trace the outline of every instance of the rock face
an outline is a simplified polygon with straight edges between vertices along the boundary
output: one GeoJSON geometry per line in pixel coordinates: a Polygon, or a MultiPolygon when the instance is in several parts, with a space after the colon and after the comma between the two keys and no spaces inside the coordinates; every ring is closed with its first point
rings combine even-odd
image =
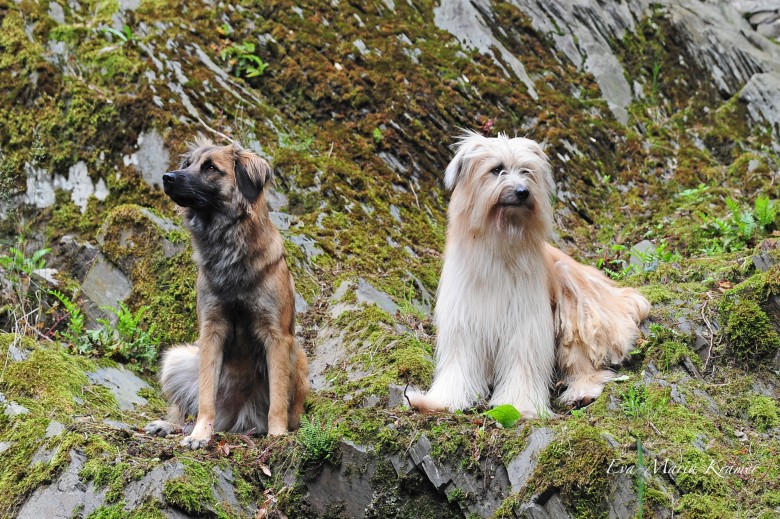
{"type": "MultiPolygon", "coordinates": [[[[707,478],[709,465],[774,468],[780,446],[780,266],[780,214],[780,110],[780,4],[775,0],[516,0],[366,1],[225,3],[122,0],[118,2],[9,2],[0,21],[0,328],[0,476],[0,517],[421,517],[636,517],[673,517],[771,517],[778,514],[778,489],[752,473],[707,478]],[[428,387],[435,369],[436,328],[431,318],[447,236],[448,195],[441,182],[459,129],[527,136],[542,143],[556,182],[554,243],[574,257],[643,292],[654,306],[634,352],[597,401],[578,411],[558,406],[552,416],[502,429],[486,415],[488,394],[460,412],[422,415],[407,409],[406,391],[428,387]],[[154,349],[127,337],[154,332],[161,354],[171,345],[194,342],[199,334],[195,265],[180,210],[159,189],[160,177],[198,135],[222,144],[237,140],[274,164],[274,182],[262,188],[273,220],[285,239],[285,257],[295,282],[296,336],[308,354],[312,389],[300,430],[276,438],[219,432],[202,451],[184,450],[178,430],[165,439],[142,434],[143,425],[164,415],[154,349]],[[97,357],[90,331],[111,316],[112,343],[128,365],[97,357]],[[119,305],[145,316],[137,321],[100,308],[119,305]],[[672,463],[691,468],[687,474],[658,470],[672,463]]],[[[563,387],[551,380],[551,403],[563,387]]]]}
{"type": "Polygon", "coordinates": [[[38,519],[44,517],[49,517],[57,519],[68,519],[73,517],[74,512],[81,514],[86,517],[100,507],[104,500],[107,488],[97,490],[93,484],[86,485],[82,483],[79,473],[82,469],[87,459],[84,454],[75,451],[70,453],[70,464],[51,486],[38,488],[19,511],[17,517],[21,519],[38,519]]]}

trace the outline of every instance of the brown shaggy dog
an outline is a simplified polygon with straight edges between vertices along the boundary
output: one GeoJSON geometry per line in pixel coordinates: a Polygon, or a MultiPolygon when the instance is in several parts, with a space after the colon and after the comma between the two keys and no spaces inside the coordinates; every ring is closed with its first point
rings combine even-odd
{"type": "Polygon", "coordinates": [[[169,349],[163,359],[161,377],[163,391],[171,404],[168,421],[154,421],[145,428],[148,433],[166,436],[189,415],[197,415],[194,429],[181,443],[194,449],[206,445],[214,431],[261,432],[277,435],[298,427],[305,399],[309,389],[307,358],[294,336],[294,294],[293,281],[284,257],[283,238],[270,221],[263,188],[271,180],[273,171],[264,159],[238,145],[216,146],[208,140],[197,140],[183,159],[181,169],[163,175],[164,191],[175,203],[184,208],[184,222],[191,233],[198,267],[197,294],[200,334],[196,345],[183,345],[169,349]]]}

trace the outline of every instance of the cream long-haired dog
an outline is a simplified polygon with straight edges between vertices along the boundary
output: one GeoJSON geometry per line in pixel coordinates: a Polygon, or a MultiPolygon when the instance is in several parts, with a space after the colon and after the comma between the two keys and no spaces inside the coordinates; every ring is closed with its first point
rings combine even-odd
{"type": "Polygon", "coordinates": [[[455,156],[445,171],[445,186],[452,191],[445,258],[434,314],[438,330],[435,376],[428,393],[409,392],[410,404],[424,411],[455,410],[471,407],[479,398],[490,397],[490,405],[513,404],[526,419],[549,413],[550,387],[557,362],[568,388],[560,397],[562,404],[586,403],[598,397],[614,373],[604,367],[623,361],[639,336],[639,323],[648,315],[650,304],[636,290],[618,287],[595,268],[582,265],[546,242],[554,224],[550,198],[555,185],[546,155],[535,141],[523,138],[488,138],[472,132],[460,138],[455,156]]]}

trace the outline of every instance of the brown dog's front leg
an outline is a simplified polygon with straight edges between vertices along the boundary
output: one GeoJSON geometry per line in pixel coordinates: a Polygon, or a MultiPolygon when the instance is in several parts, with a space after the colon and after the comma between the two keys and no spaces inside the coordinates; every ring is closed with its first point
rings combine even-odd
{"type": "Polygon", "coordinates": [[[291,353],[295,339],[288,335],[276,334],[271,337],[271,341],[266,350],[266,358],[269,377],[270,399],[268,418],[268,435],[279,435],[287,433],[289,397],[290,393],[291,353]]]}
{"type": "Polygon", "coordinates": [[[200,337],[197,341],[200,349],[199,374],[198,414],[194,428],[191,434],[182,440],[181,445],[195,449],[201,448],[208,444],[214,429],[214,425],[216,417],[216,400],[223,357],[223,352],[227,329],[226,324],[222,321],[207,321],[202,325],[200,337]]]}

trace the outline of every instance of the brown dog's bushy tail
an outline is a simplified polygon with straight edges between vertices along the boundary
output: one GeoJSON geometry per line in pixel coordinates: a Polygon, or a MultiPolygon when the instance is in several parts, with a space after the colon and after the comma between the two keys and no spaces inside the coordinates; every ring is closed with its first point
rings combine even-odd
{"type": "Polygon", "coordinates": [[[196,415],[198,410],[199,349],[192,345],[181,345],[170,348],[166,351],[163,358],[160,378],[163,392],[167,400],[178,412],[179,417],[169,417],[178,421],[189,415],[196,415]]]}

